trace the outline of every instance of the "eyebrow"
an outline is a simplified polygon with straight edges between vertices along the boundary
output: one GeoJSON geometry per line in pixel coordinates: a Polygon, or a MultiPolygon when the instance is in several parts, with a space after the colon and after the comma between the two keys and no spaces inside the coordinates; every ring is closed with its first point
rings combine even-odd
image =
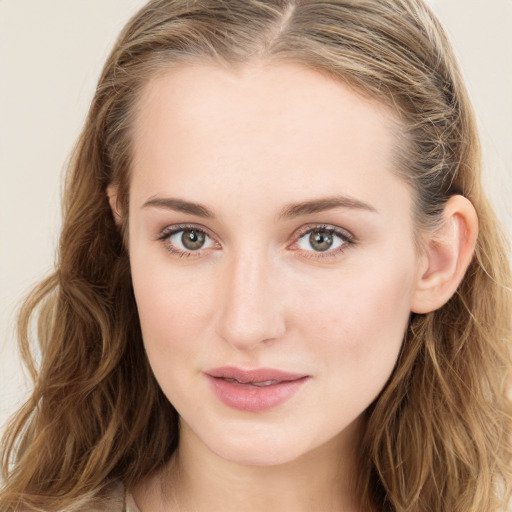
{"type": "Polygon", "coordinates": [[[215,218],[214,214],[206,207],[200,204],[191,202],[176,198],[152,198],[144,203],[143,208],[147,208],[152,207],[160,209],[173,210],[178,212],[182,212],[205,218],[215,218]]]}
{"type": "Polygon", "coordinates": [[[308,201],[287,205],[280,211],[279,218],[287,219],[305,215],[317,213],[332,209],[339,208],[368,211],[368,212],[377,213],[377,211],[374,207],[367,203],[357,199],[345,196],[335,196],[308,201]]]}
{"type": "MultiPolygon", "coordinates": [[[[360,210],[377,213],[376,209],[367,203],[357,199],[345,196],[334,196],[332,197],[323,198],[285,205],[278,214],[278,218],[285,219],[289,219],[305,215],[317,213],[332,209],[339,208],[360,210]]],[[[177,198],[152,198],[145,202],[142,208],[148,208],[152,207],[186,213],[205,218],[215,218],[213,212],[205,206],[198,203],[191,202],[177,198]]]]}

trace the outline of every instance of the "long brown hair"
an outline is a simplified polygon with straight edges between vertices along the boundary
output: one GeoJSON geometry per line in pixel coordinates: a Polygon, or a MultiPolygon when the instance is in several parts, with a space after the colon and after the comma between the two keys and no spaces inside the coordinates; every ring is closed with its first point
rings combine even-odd
{"type": "Polygon", "coordinates": [[[6,429],[3,447],[4,487],[0,496],[0,510],[74,510],[117,480],[128,486],[164,464],[178,447],[178,415],[158,387],[145,356],[130,277],[128,256],[121,232],[115,226],[106,196],[107,185],[117,184],[122,210],[127,210],[131,152],[130,138],[134,109],[142,89],[149,79],[177,64],[206,59],[227,66],[242,65],[254,58],[298,63],[328,75],[389,106],[399,118],[401,127],[396,160],[397,171],[411,186],[415,195],[415,215],[419,230],[436,224],[448,198],[456,193],[468,197],[478,212],[480,227],[476,254],[457,292],[445,306],[427,315],[412,315],[396,370],[378,398],[365,413],[367,421],[362,444],[359,476],[364,509],[397,512],[478,512],[495,510],[508,499],[511,474],[511,406],[506,394],[511,360],[511,278],[504,237],[481,188],[479,143],[472,109],[448,40],[434,16],[421,0],[195,0],[153,0],[126,25],[106,63],[82,134],[71,159],[64,197],[64,219],[57,268],[28,298],[19,316],[20,348],[34,379],[34,392],[6,429]],[[36,334],[41,355],[40,364],[33,363],[29,338],[33,317],[38,317],[36,334]]]}

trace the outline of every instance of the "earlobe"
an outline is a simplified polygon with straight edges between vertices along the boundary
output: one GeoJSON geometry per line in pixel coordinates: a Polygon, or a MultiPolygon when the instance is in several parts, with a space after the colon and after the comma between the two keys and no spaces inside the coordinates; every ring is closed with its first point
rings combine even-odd
{"type": "Polygon", "coordinates": [[[423,256],[424,265],[419,274],[417,285],[413,298],[411,309],[414,313],[428,313],[441,307],[453,296],[462,280],[474,254],[478,231],[478,218],[474,207],[468,199],[457,194],[448,200],[444,210],[442,225],[428,236],[425,252],[423,256]]]}
{"type": "Polygon", "coordinates": [[[118,227],[121,226],[122,221],[122,217],[118,205],[118,187],[112,184],[108,185],[106,190],[109,203],[115,223],[118,227]]]}

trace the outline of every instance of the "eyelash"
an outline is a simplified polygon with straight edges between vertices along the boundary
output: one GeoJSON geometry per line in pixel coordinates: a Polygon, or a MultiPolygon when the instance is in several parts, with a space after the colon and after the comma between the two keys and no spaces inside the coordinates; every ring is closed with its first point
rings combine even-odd
{"type": "MultiPolygon", "coordinates": [[[[300,251],[300,248],[291,248],[295,245],[305,236],[315,231],[324,232],[339,238],[341,240],[341,244],[333,250],[329,249],[325,251],[304,250],[308,258],[317,259],[333,258],[339,255],[356,243],[355,237],[349,232],[345,230],[331,225],[316,224],[306,226],[298,230],[294,235],[294,242],[287,247],[295,251],[300,251]]],[[[192,230],[203,234],[211,240],[219,247],[221,246],[208,233],[205,229],[195,225],[183,224],[165,228],[159,235],[157,240],[161,241],[165,248],[171,255],[181,257],[195,257],[200,256],[203,251],[199,249],[196,251],[190,250],[186,251],[176,248],[169,240],[171,236],[186,230],[192,230]]]]}

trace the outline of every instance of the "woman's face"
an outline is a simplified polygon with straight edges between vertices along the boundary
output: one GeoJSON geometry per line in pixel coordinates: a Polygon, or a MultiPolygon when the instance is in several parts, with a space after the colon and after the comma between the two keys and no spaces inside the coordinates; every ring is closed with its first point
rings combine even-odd
{"type": "Polygon", "coordinates": [[[399,353],[420,271],[419,259],[415,251],[411,190],[394,174],[392,153],[395,145],[392,116],[383,106],[362,98],[343,85],[296,65],[257,63],[232,71],[201,64],[175,69],[153,80],[145,89],[137,114],[134,141],[135,157],[130,191],[129,248],[134,289],[149,361],[160,386],[181,417],[183,438],[224,459],[245,464],[268,465],[292,461],[330,442],[353,443],[354,425],[388,380],[399,353]]]}

